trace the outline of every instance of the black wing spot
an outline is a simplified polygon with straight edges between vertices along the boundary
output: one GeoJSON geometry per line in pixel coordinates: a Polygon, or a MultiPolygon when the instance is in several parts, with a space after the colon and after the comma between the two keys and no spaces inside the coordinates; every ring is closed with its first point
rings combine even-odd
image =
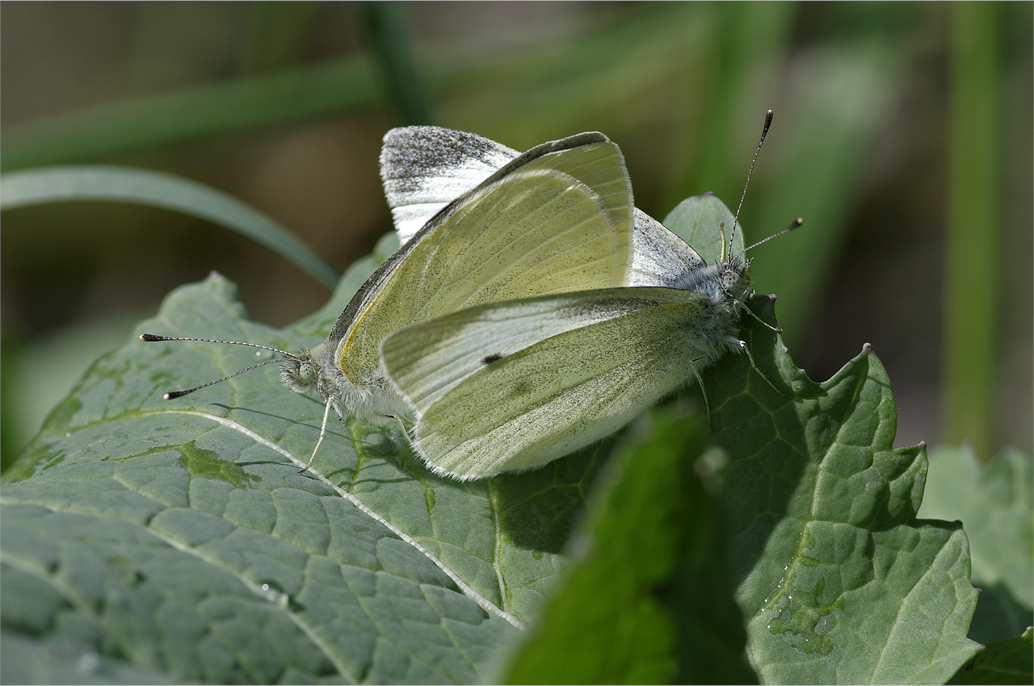
{"type": "Polygon", "coordinates": [[[483,364],[487,365],[500,360],[504,357],[500,354],[491,354],[482,359],[483,364]]]}

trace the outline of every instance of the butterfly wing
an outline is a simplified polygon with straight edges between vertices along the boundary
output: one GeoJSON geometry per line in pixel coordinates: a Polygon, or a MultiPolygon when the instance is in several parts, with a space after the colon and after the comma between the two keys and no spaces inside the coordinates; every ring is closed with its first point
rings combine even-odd
{"type": "Polygon", "coordinates": [[[627,265],[632,211],[631,188],[619,149],[601,134],[587,133],[538,146],[495,171],[489,180],[444,208],[370,278],[342,314],[330,338],[340,341],[336,357],[348,382],[361,387],[379,373],[378,349],[383,337],[410,324],[491,301],[621,285],[627,265]]]}
{"type": "MultiPolygon", "coordinates": [[[[412,126],[392,129],[385,135],[380,159],[382,180],[400,240],[404,243],[452,200],[472,190],[518,156],[518,152],[484,137],[467,132],[432,126],[412,126]]],[[[693,241],[685,241],[647,214],[636,208],[634,215],[634,231],[632,239],[632,255],[624,285],[684,288],[690,272],[706,265],[690,246],[693,241]]]]}
{"type": "MultiPolygon", "coordinates": [[[[631,190],[616,182],[612,190],[601,185],[613,181],[604,167],[597,166],[600,155],[610,152],[593,148],[594,143],[610,143],[601,133],[589,132],[538,145],[522,154],[477,134],[431,126],[394,128],[385,135],[381,153],[381,174],[386,196],[401,240],[405,242],[452,201],[466,193],[518,170],[553,169],[569,174],[590,186],[606,200],[614,194],[613,210],[629,213],[623,194],[631,190]]],[[[612,148],[621,157],[616,145],[612,148]]]]}
{"type": "Polygon", "coordinates": [[[693,374],[694,365],[704,367],[728,344],[729,327],[711,309],[710,299],[701,293],[661,288],[621,288],[494,303],[456,313],[398,331],[383,342],[382,356],[385,373],[413,410],[416,419],[412,434],[419,451],[435,471],[462,479],[479,478],[504,471],[535,468],[612,433],[657,400],[683,385],[693,374]]]}
{"type": "Polygon", "coordinates": [[[476,134],[434,126],[413,126],[391,129],[384,137],[380,159],[380,170],[385,193],[400,240],[404,243],[450,202],[460,196],[471,191],[520,154],[514,150],[476,134]]]}

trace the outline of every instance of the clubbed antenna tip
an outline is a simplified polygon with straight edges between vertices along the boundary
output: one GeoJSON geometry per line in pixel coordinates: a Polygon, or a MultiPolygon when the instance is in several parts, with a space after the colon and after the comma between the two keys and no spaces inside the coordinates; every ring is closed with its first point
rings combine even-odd
{"type": "Polygon", "coordinates": [[[730,235],[730,247],[738,224],[738,219],[745,197],[755,163],[773,120],[774,113],[770,108],[766,113],[763,129],[759,142],[752,159],[748,172],[747,178],[735,215],[731,234],[730,235]]]}
{"type": "Polygon", "coordinates": [[[778,232],[769,236],[746,248],[745,248],[744,252],[748,251],[761,245],[779,236],[789,233],[799,227],[803,224],[803,219],[799,217],[792,222],[789,226],[778,232]]]}

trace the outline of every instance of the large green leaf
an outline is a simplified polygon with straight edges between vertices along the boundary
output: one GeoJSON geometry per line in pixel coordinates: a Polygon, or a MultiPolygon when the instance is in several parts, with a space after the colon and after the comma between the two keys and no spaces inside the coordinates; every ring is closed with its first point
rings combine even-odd
{"type": "MultiPolygon", "coordinates": [[[[867,348],[826,383],[814,383],[795,366],[772,330],[747,316],[743,330],[757,367],[786,395],[778,394],[742,355],[728,355],[702,375],[713,413],[715,438],[725,453],[706,450],[700,438],[673,437],[670,418],[654,418],[653,438],[617,456],[611,468],[618,473],[591,503],[587,527],[577,547],[578,562],[510,665],[507,678],[520,683],[538,674],[543,681],[618,683],[652,678],[682,682],[741,682],[751,677],[737,659],[744,647],[762,683],[944,683],[979,647],[965,637],[977,598],[970,583],[967,541],[959,524],[916,519],[928,465],[923,447],[893,449],[897,414],[885,369],[867,348]],[[655,545],[643,545],[651,518],[655,545]],[[583,658],[584,646],[596,646],[596,659],[583,658]],[[631,521],[643,523],[642,529],[617,525],[631,521]]],[[[774,324],[770,300],[758,297],[751,303],[756,315],[774,324]]]]}
{"type": "Polygon", "coordinates": [[[629,439],[614,455],[591,502],[582,534],[572,547],[574,563],[562,586],[504,670],[506,683],[757,683],[746,658],[743,619],[733,600],[734,586],[716,570],[727,566],[712,554],[721,541],[721,522],[714,517],[707,465],[723,455],[706,449],[714,441],[703,418],[668,409],[656,412],[636,426],[629,439]]]}
{"type": "MultiPolygon", "coordinates": [[[[747,339],[755,349],[771,351],[756,363],[787,395],[765,394],[758,376],[740,356],[721,360],[713,374],[722,394],[715,421],[723,446],[733,458],[721,493],[731,538],[754,543],[732,550],[732,566],[739,583],[736,599],[747,620],[748,651],[763,682],[852,683],[943,683],[978,647],[965,636],[978,597],[969,582],[969,553],[960,524],[917,519],[928,465],[923,446],[893,449],[898,414],[886,370],[867,346],[827,382],[815,383],[799,370],[768,327],[748,325],[747,339]],[[772,341],[761,347],[755,337],[772,341]]],[[[775,323],[769,309],[763,318],[775,323]]]]}
{"type": "MultiPolygon", "coordinates": [[[[406,682],[483,681],[489,652],[534,610],[544,588],[563,563],[560,552],[603,449],[589,450],[530,474],[463,484],[431,475],[413,455],[397,429],[334,421],[312,471],[298,474],[316,442],[322,411],[318,401],[283,388],[272,365],[178,400],[163,401],[162,393],[209,380],[254,362],[254,350],[235,346],[133,343],[99,361],[52,416],[11,473],[3,491],[4,628],[31,642],[63,637],[75,645],[179,681],[333,680],[406,682]],[[12,595],[34,599],[23,606],[6,602],[12,595]]],[[[286,331],[277,331],[246,321],[234,288],[219,275],[171,293],[157,319],[142,324],[137,331],[201,335],[271,344],[294,350],[316,343],[375,264],[368,259],[350,271],[328,308],[286,331]]]]}

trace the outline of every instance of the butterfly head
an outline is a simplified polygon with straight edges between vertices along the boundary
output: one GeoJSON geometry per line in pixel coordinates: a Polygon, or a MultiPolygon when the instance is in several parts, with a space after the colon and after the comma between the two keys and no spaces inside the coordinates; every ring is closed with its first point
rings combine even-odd
{"type": "MultiPolygon", "coordinates": [[[[748,271],[749,261],[745,259],[742,253],[737,253],[721,262],[701,271],[695,283],[689,288],[707,294],[716,307],[731,314],[735,312],[738,304],[742,303],[753,294],[753,284],[748,271]]],[[[733,314],[733,319],[737,318],[737,314],[733,314]]]]}
{"type": "Polygon", "coordinates": [[[748,270],[750,261],[744,258],[743,253],[732,256],[727,260],[719,265],[720,270],[719,274],[721,289],[735,300],[741,300],[752,293],[752,282],[748,270]]]}
{"type": "Polygon", "coordinates": [[[314,388],[318,382],[319,371],[309,352],[305,351],[299,355],[283,360],[280,364],[280,378],[282,383],[289,388],[300,393],[305,393],[314,388]]]}
{"type": "Polygon", "coordinates": [[[340,415],[348,414],[349,403],[342,404],[339,392],[343,386],[352,389],[334,362],[334,352],[337,347],[336,341],[329,341],[283,360],[280,365],[280,379],[285,386],[299,393],[306,393],[312,390],[325,402],[331,399],[335,400],[334,404],[340,415]]]}

